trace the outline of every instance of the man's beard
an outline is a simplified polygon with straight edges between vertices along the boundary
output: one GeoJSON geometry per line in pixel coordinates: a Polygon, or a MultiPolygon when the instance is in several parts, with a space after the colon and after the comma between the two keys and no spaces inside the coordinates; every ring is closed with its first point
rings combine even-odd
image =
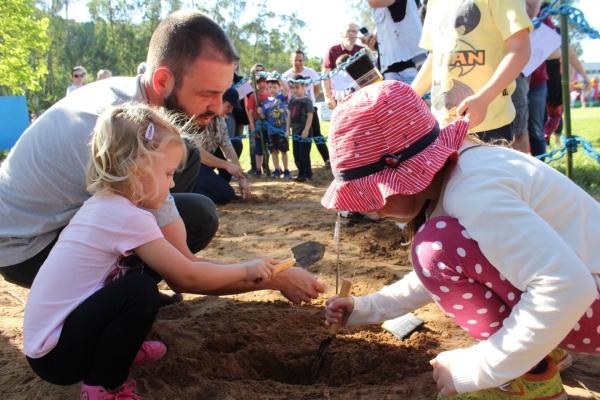
{"type": "Polygon", "coordinates": [[[195,115],[190,115],[185,112],[178,99],[175,91],[174,91],[164,99],[164,107],[168,110],[175,113],[180,115],[185,123],[188,127],[190,126],[198,128],[204,128],[208,124],[203,124],[199,123],[199,119],[210,117],[212,121],[217,114],[209,110],[204,113],[195,115]]]}

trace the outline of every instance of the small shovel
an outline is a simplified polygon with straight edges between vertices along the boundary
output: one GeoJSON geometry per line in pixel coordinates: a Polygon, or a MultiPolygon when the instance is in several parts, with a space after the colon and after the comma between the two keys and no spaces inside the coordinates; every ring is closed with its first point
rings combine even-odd
{"type": "MultiPolygon", "coordinates": [[[[333,339],[337,334],[341,326],[338,324],[332,324],[329,328],[329,333],[328,337],[324,339],[321,343],[317,352],[316,359],[314,367],[312,371],[312,381],[316,382],[318,379],[325,360],[325,356],[331,344],[333,339]]],[[[351,280],[347,279],[343,279],[340,292],[338,297],[346,297],[350,296],[352,284],[351,280]]]]}
{"type": "MultiPolygon", "coordinates": [[[[291,249],[294,257],[286,259],[274,267],[273,275],[275,275],[297,265],[305,269],[323,258],[325,249],[324,245],[315,241],[306,241],[295,246],[291,249]]],[[[263,279],[257,278],[254,283],[260,283],[263,279]]]]}

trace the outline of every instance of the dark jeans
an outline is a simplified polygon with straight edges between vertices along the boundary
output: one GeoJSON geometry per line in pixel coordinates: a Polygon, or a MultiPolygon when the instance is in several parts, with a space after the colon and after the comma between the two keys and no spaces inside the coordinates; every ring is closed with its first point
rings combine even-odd
{"type": "Polygon", "coordinates": [[[485,142],[490,143],[495,141],[505,139],[508,143],[512,143],[514,138],[513,133],[511,128],[511,124],[509,124],[495,129],[484,131],[478,132],[476,133],[479,138],[480,139],[485,142]]]}
{"type": "Polygon", "coordinates": [[[319,138],[315,143],[320,154],[324,162],[329,162],[329,154],[327,146],[325,142],[319,144],[319,141],[324,140],[321,131],[320,127],[320,123],[318,115],[318,108],[314,107],[313,119],[312,120],[311,127],[312,137],[319,138]]]}
{"type": "Polygon", "coordinates": [[[235,151],[238,158],[239,159],[243,150],[243,143],[241,139],[233,139],[232,138],[231,143],[235,151]]]}
{"type": "Polygon", "coordinates": [[[87,384],[99,385],[111,390],[116,389],[126,381],[133,361],[140,347],[151,328],[156,316],[160,302],[159,293],[155,282],[147,274],[132,273],[108,284],[89,297],[69,314],[65,321],[58,343],[49,353],[39,359],[26,358],[35,373],[48,382],[59,385],[71,385],[82,380],[87,384]]]}
{"type": "MultiPolygon", "coordinates": [[[[175,186],[172,191],[176,206],[186,228],[187,244],[192,252],[196,252],[207,246],[215,235],[218,228],[218,215],[214,204],[208,197],[194,193],[178,193],[176,191],[185,189],[191,192],[195,185],[200,166],[198,150],[190,149],[188,145],[189,157],[183,170],[175,175],[175,186]]],[[[0,273],[7,281],[20,286],[29,288],[41,266],[46,259],[57,239],[56,239],[33,257],[18,264],[4,267],[0,267],[0,273]]]]}
{"type": "Polygon", "coordinates": [[[544,130],[547,90],[547,84],[545,82],[534,87],[531,87],[528,95],[529,103],[529,135],[530,147],[532,156],[538,156],[546,153],[546,144],[544,136],[544,130]]]}
{"type": "Polygon", "coordinates": [[[309,179],[312,178],[312,171],[310,155],[311,148],[312,142],[302,142],[298,140],[293,140],[293,149],[294,161],[298,171],[298,178],[305,178],[309,179]]]}
{"type": "Polygon", "coordinates": [[[223,172],[224,177],[220,171],[218,175],[213,168],[205,165],[201,165],[194,191],[207,197],[217,204],[228,204],[235,196],[235,192],[229,183],[231,176],[227,171],[223,172]]]}

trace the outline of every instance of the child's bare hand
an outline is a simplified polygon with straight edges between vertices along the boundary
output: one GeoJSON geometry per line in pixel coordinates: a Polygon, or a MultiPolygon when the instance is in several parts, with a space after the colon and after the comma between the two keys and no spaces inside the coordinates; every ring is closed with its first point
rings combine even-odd
{"type": "Polygon", "coordinates": [[[457,392],[453,382],[451,371],[449,366],[444,363],[444,358],[439,356],[429,362],[433,369],[433,377],[439,391],[442,396],[451,396],[457,394],[457,392]]]}
{"type": "Polygon", "coordinates": [[[263,259],[254,259],[248,261],[244,263],[246,270],[246,280],[251,282],[260,283],[260,282],[270,280],[273,275],[273,272],[275,264],[263,259]]]}
{"type": "Polygon", "coordinates": [[[459,117],[465,115],[468,119],[470,128],[475,127],[480,124],[484,121],[489,103],[477,95],[473,95],[464,99],[460,104],[457,109],[457,113],[459,117]]]}
{"type": "Polygon", "coordinates": [[[326,305],[325,314],[327,324],[339,324],[343,327],[345,325],[348,317],[352,312],[354,308],[354,299],[352,296],[344,297],[339,297],[337,294],[326,301],[326,305]]]}
{"type": "Polygon", "coordinates": [[[308,137],[309,131],[310,130],[303,130],[301,136],[302,139],[306,139],[308,137]]]}

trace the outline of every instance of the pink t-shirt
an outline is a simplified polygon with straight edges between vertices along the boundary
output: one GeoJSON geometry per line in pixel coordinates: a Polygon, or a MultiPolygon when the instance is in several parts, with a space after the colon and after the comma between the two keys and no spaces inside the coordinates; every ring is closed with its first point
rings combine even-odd
{"type": "Polygon", "coordinates": [[[31,358],[40,358],[52,350],[58,342],[65,319],[81,303],[104,286],[105,282],[118,271],[118,261],[123,257],[130,254],[133,249],[163,236],[154,216],[149,212],[137,207],[126,198],[116,195],[95,195],[84,203],[63,231],[33,282],[26,306],[24,320],[24,353],[31,358]]]}

